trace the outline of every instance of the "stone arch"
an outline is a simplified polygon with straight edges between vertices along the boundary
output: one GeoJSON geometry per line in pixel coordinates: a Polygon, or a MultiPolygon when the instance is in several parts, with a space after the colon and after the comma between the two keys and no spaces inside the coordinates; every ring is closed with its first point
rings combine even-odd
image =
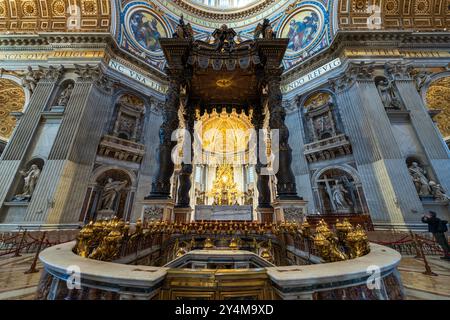
{"type": "Polygon", "coordinates": [[[324,88],[320,89],[314,90],[305,95],[299,100],[299,104],[302,116],[303,126],[305,133],[305,143],[311,143],[334,137],[344,132],[340,114],[336,104],[336,99],[334,94],[331,90],[324,88]]]}
{"type": "Polygon", "coordinates": [[[15,117],[10,115],[11,112],[23,112],[28,101],[29,93],[20,86],[17,81],[15,81],[10,77],[3,76],[0,80],[0,105],[2,106],[0,109],[0,140],[7,142],[10,138],[16,125],[16,121],[15,117]]]}
{"type": "Polygon", "coordinates": [[[362,184],[357,170],[349,164],[342,164],[338,165],[327,166],[314,172],[311,179],[312,183],[315,203],[317,208],[320,208],[321,213],[328,214],[343,214],[366,213],[368,212],[366,201],[362,187],[362,184]],[[341,193],[345,199],[343,202],[345,205],[341,206],[333,200],[335,194],[339,193],[339,189],[343,191],[341,193]]]}
{"type": "Polygon", "coordinates": [[[32,168],[35,164],[39,169],[39,173],[41,173],[45,164],[45,160],[42,157],[36,156],[27,161],[26,163],[18,173],[17,172],[18,177],[12,188],[13,192],[11,200],[21,202],[25,201],[30,201],[33,192],[36,188],[36,186],[39,181],[39,177],[35,178],[36,179],[33,183],[28,175],[28,174],[32,168]],[[31,191],[29,185],[34,184],[31,191]],[[25,188],[26,184],[29,187],[25,188]]]}
{"type": "Polygon", "coordinates": [[[445,140],[450,139],[450,71],[432,75],[422,89],[422,95],[425,104],[429,110],[434,111],[441,110],[438,114],[434,116],[434,119],[438,128],[445,140]]]}
{"type": "Polygon", "coordinates": [[[47,106],[49,110],[54,111],[63,111],[67,105],[71,97],[71,93],[72,93],[75,86],[75,80],[70,77],[67,77],[60,81],[55,90],[50,100],[50,104],[47,106]]]}
{"type": "Polygon", "coordinates": [[[142,133],[144,125],[145,115],[148,108],[146,98],[140,94],[136,94],[135,92],[127,91],[121,91],[116,96],[114,106],[115,106],[113,116],[108,130],[108,134],[125,140],[129,140],[135,142],[140,142],[142,139],[142,133]]]}
{"type": "Polygon", "coordinates": [[[94,170],[90,179],[83,207],[80,218],[80,221],[86,222],[97,219],[108,217],[115,215],[125,220],[129,220],[131,216],[131,212],[137,187],[137,178],[135,173],[127,169],[116,166],[101,166],[94,170]],[[105,186],[110,194],[108,197],[105,193],[105,186]],[[105,206],[106,202],[110,204],[105,206]]]}

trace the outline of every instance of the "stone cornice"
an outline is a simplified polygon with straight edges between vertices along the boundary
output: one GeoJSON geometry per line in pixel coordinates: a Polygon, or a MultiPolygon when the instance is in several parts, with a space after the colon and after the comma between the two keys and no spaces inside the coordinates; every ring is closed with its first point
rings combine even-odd
{"type": "Polygon", "coordinates": [[[287,83],[310,72],[324,64],[324,61],[330,61],[342,55],[344,49],[357,46],[359,48],[383,48],[406,49],[450,49],[450,32],[422,32],[400,31],[339,31],[329,48],[322,52],[306,60],[302,63],[286,71],[283,75],[283,82],[287,83]]]}

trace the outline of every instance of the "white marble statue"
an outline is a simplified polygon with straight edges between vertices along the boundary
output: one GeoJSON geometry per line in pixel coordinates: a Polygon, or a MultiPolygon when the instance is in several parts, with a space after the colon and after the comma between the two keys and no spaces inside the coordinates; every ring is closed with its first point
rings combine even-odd
{"type": "Polygon", "coordinates": [[[431,188],[429,182],[430,182],[428,178],[427,179],[427,174],[426,170],[425,170],[419,166],[417,162],[413,162],[409,168],[408,167],[409,172],[412,177],[417,191],[420,196],[427,196],[431,195],[431,188]]]}
{"type": "Polygon", "coordinates": [[[115,181],[111,178],[108,178],[108,181],[104,187],[103,190],[101,198],[100,209],[103,210],[113,210],[114,201],[121,190],[126,186],[127,182],[126,180],[122,181],[115,181]]]}
{"type": "Polygon", "coordinates": [[[348,194],[348,192],[341,183],[337,182],[335,183],[337,184],[332,187],[332,200],[335,205],[336,209],[348,209],[351,207],[348,203],[345,198],[345,194],[348,194]]]}
{"type": "Polygon", "coordinates": [[[388,109],[400,109],[401,105],[400,100],[397,95],[392,81],[383,80],[379,82],[377,86],[380,94],[381,99],[385,108],[388,109]]]}
{"type": "Polygon", "coordinates": [[[450,200],[450,196],[446,194],[445,190],[442,187],[442,186],[434,181],[430,180],[429,184],[430,188],[431,186],[432,194],[437,200],[448,201],[450,200]]]}
{"type": "Polygon", "coordinates": [[[66,106],[68,102],[70,97],[73,90],[73,84],[70,83],[61,93],[58,99],[57,105],[60,106],[66,106]]]}
{"type": "Polygon", "coordinates": [[[24,177],[24,184],[23,188],[22,193],[15,196],[13,200],[14,201],[22,201],[29,200],[34,192],[37,181],[40,175],[41,171],[37,165],[33,164],[28,171],[26,171],[22,170],[18,172],[24,177]]]}

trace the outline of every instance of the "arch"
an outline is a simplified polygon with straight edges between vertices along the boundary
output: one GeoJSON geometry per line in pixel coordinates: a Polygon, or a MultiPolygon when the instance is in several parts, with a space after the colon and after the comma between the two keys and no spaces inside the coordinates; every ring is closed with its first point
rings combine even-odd
{"type": "Polygon", "coordinates": [[[127,175],[130,180],[130,188],[136,188],[137,184],[137,178],[134,172],[128,170],[120,167],[118,166],[110,165],[112,166],[101,166],[97,168],[92,172],[90,180],[90,185],[96,185],[98,181],[102,176],[103,175],[109,171],[117,171],[121,172],[126,175],[127,175]]]}
{"type": "Polygon", "coordinates": [[[313,186],[317,186],[317,180],[327,171],[335,169],[344,171],[351,175],[355,182],[356,183],[360,184],[361,182],[359,175],[356,169],[350,165],[348,164],[342,164],[338,165],[334,165],[325,167],[318,170],[312,175],[312,179],[311,179],[313,186]]]}
{"type": "Polygon", "coordinates": [[[2,106],[0,109],[0,140],[8,141],[12,135],[14,129],[16,125],[16,119],[9,114],[12,112],[23,112],[27,102],[26,99],[26,92],[16,81],[3,77],[0,80],[0,105],[2,106]]]}
{"type": "Polygon", "coordinates": [[[298,101],[298,105],[301,107],[303,107],[307,101],[317,94],[324,93],[329,94],[332,98],[334,103],[336,101],[335,94],[331,89],[327,88],[319,88],[314,90],[313,90],[304,95],[302,95],[298,101]]]}
{"type": "Polygon", "coordinates": [[[422,89],[422,96],[425,104],[429,110],[441,110],[434,118],[436,124],[444,139],[450,139],[450,103],[449,105],[450,97],[450,73],[448,71],[431,76],[422,89]]]}
{"type": "Polygon", "coordinates": [[[316,207],[326,214],[350,214],[368,212],[367,204],[362,187],[361,181],[357,170],[348,164],[341,164],[324,167],[318,170],[313,174],[311,179],[316,207]]]}

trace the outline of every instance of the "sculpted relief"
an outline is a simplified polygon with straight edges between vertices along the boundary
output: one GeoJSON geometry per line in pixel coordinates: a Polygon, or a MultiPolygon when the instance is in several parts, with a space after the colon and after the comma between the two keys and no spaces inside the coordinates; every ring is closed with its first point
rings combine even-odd
{"type": "Polygon", "coordinates": [[[419,196],[424,197],[432,197],[439,201],[446,201],[450,200],[450,198],[441,185],[434,181],[430,179],[428,174],[426,170],[420,166],[418,162],[412,162],[408,169],[414,183],[417,192],[419,196]]]}
{"type": "Polygon", "coordinates": [[[377,83],[377,87],[383,104],[385,109],[388,110],[390,109],[399,110],[401,109],[401,101],[399,96],[397,92],[393,81],[392,80],[382,79],[377,83]]]}

